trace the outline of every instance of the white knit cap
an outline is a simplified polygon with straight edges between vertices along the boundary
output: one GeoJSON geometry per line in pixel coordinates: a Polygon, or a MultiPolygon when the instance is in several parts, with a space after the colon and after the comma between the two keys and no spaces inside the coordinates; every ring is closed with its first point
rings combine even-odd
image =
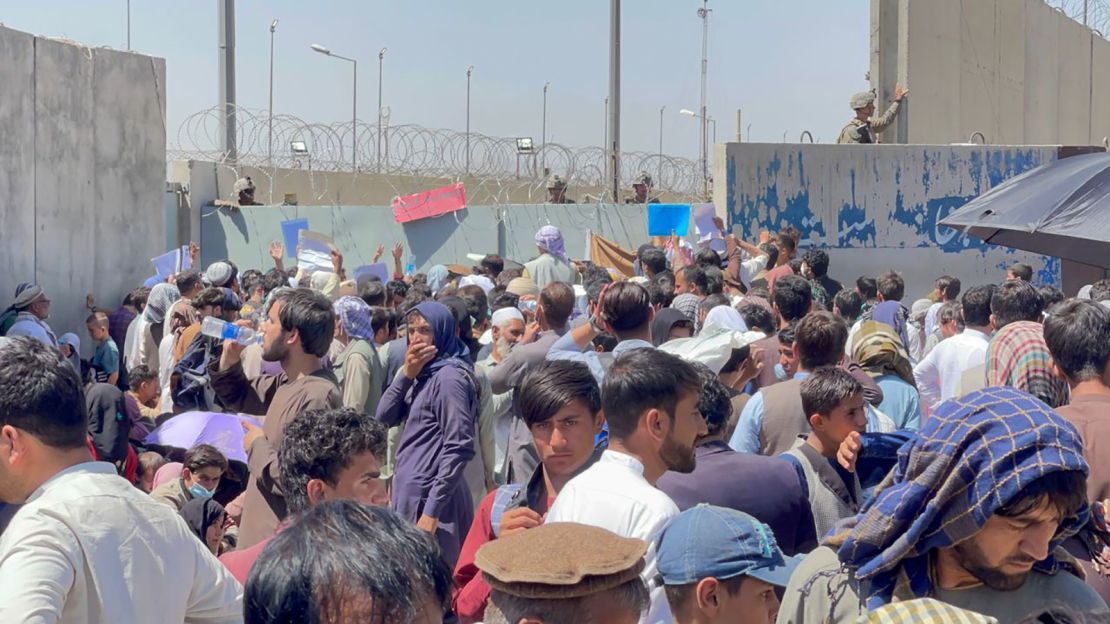
{"type": "Polygon", "coordinates": [[[508,322],[513,320],[517,320],[524,322],[524,317],[520,310],[515,307],[505,307],[494,312],[492,316],[491,323],[493,327],[501,327],[508,322]]]}

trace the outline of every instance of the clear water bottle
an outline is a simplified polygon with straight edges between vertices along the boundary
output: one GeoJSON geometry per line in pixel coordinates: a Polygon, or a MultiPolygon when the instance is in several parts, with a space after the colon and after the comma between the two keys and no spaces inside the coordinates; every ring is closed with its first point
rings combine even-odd
{"type": "Polygon", "coordinates": [[[203,318],[201,330],[203,335],[223,340],[231,340],[236,341],[245,346],[261,342],[261,334],[251,328],[238,326],[215,317],[210,316],[203,318]]]}

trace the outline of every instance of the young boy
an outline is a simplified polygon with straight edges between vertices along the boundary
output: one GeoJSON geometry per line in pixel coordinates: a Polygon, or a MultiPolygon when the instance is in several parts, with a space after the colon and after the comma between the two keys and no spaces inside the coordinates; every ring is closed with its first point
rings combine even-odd
{"type": "Polygon", "coordinates": [[[847,372],[837,367],[822,367],[812,372],[801,384],[800,392],[804,411],[812,430],[804,441],[781,456],[794,464],[811,505],[818,537],[824,536],[839,520],[857,514],[861,504],[861,487],[857,476],[838,463],[837,454],[843,442],[850,437],[858,440],[860,434],[866,431],[867,417],[862,385],[847,372]]]}
{"type": "Polygon", "coordinates": [[[97,344],[96,350],[91,362],[98,383],[107,383],[111,385],[117,385],[119,378],[119,367],[120,359],[118,347],[109,334],[109,320],[107,314],[100,312],[95,312],[86,319],[87,330],[90,336],[97,344]]]}

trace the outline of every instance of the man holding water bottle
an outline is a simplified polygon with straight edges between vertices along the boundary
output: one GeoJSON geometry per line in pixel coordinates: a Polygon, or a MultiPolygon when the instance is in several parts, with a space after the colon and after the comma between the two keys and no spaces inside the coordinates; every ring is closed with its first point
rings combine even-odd
{"type": "Polygon", "coordinates": [[[305,410],[341,407],[341,397],[334,374],[321,367],[321,359],[327,352],[332,341],[335,321],[331,304],[323,294],[299,287],[277,294],[260,326],[264,361],[281,363],[282,374],[264,375],[250,382],[245,375],[240,358],[244,345],[235,339],[225,341],[220,360],[210,367],[212,387],[223,406],[229,410],[265,417],[261,428],[245,423],[243,444],[248,454],[249,479],[245,494],[239,541],[240,548],[248,547],[272,535],[286,512],[284,497],[279,486],[279,469],[275,448],[280,444],[286,422],[305,410]]]}

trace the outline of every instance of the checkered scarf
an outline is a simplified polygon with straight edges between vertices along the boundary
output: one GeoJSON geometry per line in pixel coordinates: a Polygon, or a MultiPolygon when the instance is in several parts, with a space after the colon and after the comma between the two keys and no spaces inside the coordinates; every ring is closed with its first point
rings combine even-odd
{"type": "Polygon", "coordinates": [[[689,321],[697,325],[698,317],[698,308],[701,300],[695,295],[690,293],[685,293],[675,297],[671,303],[670,307],[680,311],[689,321]]]}
{"type": "MultiPolygon", "coordinates": [[[[864,583],[867,606],[871,610],[890,602],[896,587],[918,597],[930,596],[934,589],[929,572],[929,552],[952,546],[976,534],[988,519],[1032,482],[1056,471],[1088,471],[1078,431],[1043,403],[1027,394],[1009,387],[991,387],[942,403],[916,436],[899,450],[896,468],[879,487],[874,497],[857,516],[842,521],[825,543],[834,546],[839,543],[838,557],[864,583]]],[[[1049,548],[1050,554],[1086,522],[1089,510],[1085,504],[1076,514],[1063,519],[1049,548]]],[[[1054,575],[1061,565],[1052,555],[1034,565],[1037,570],[1054,575]]]]}
{"type": "Polygon", "coordinates": [[[905,347],[897,333],[888,324],[875,321],[868,321],[861,324],[853,343],[852,358],[873,378],[885,375],[895,375],[916,388],[912,365],[905,347]]]}
{"type": "Polygon", "coordinates": [[[372,341],[374,334],[371,321],[372,311],[369,305],[359,298],[352,296],[344,296],[335,301],[333,308],[346,334],[352,338],[372,341]]]}
{"type": "Polygon", "coordinates": [[[1053,373],[1051,366],[1052,358],[1043,335],[1043,326],[1039,323],[1027,321],[1010,323],[998,331],[991,340],[986,357],[987,384],[994,386],[1007,385],[1032,394],[1053,408],[1068,404],[1069,392],[1066,383],[1053,373]]]}

